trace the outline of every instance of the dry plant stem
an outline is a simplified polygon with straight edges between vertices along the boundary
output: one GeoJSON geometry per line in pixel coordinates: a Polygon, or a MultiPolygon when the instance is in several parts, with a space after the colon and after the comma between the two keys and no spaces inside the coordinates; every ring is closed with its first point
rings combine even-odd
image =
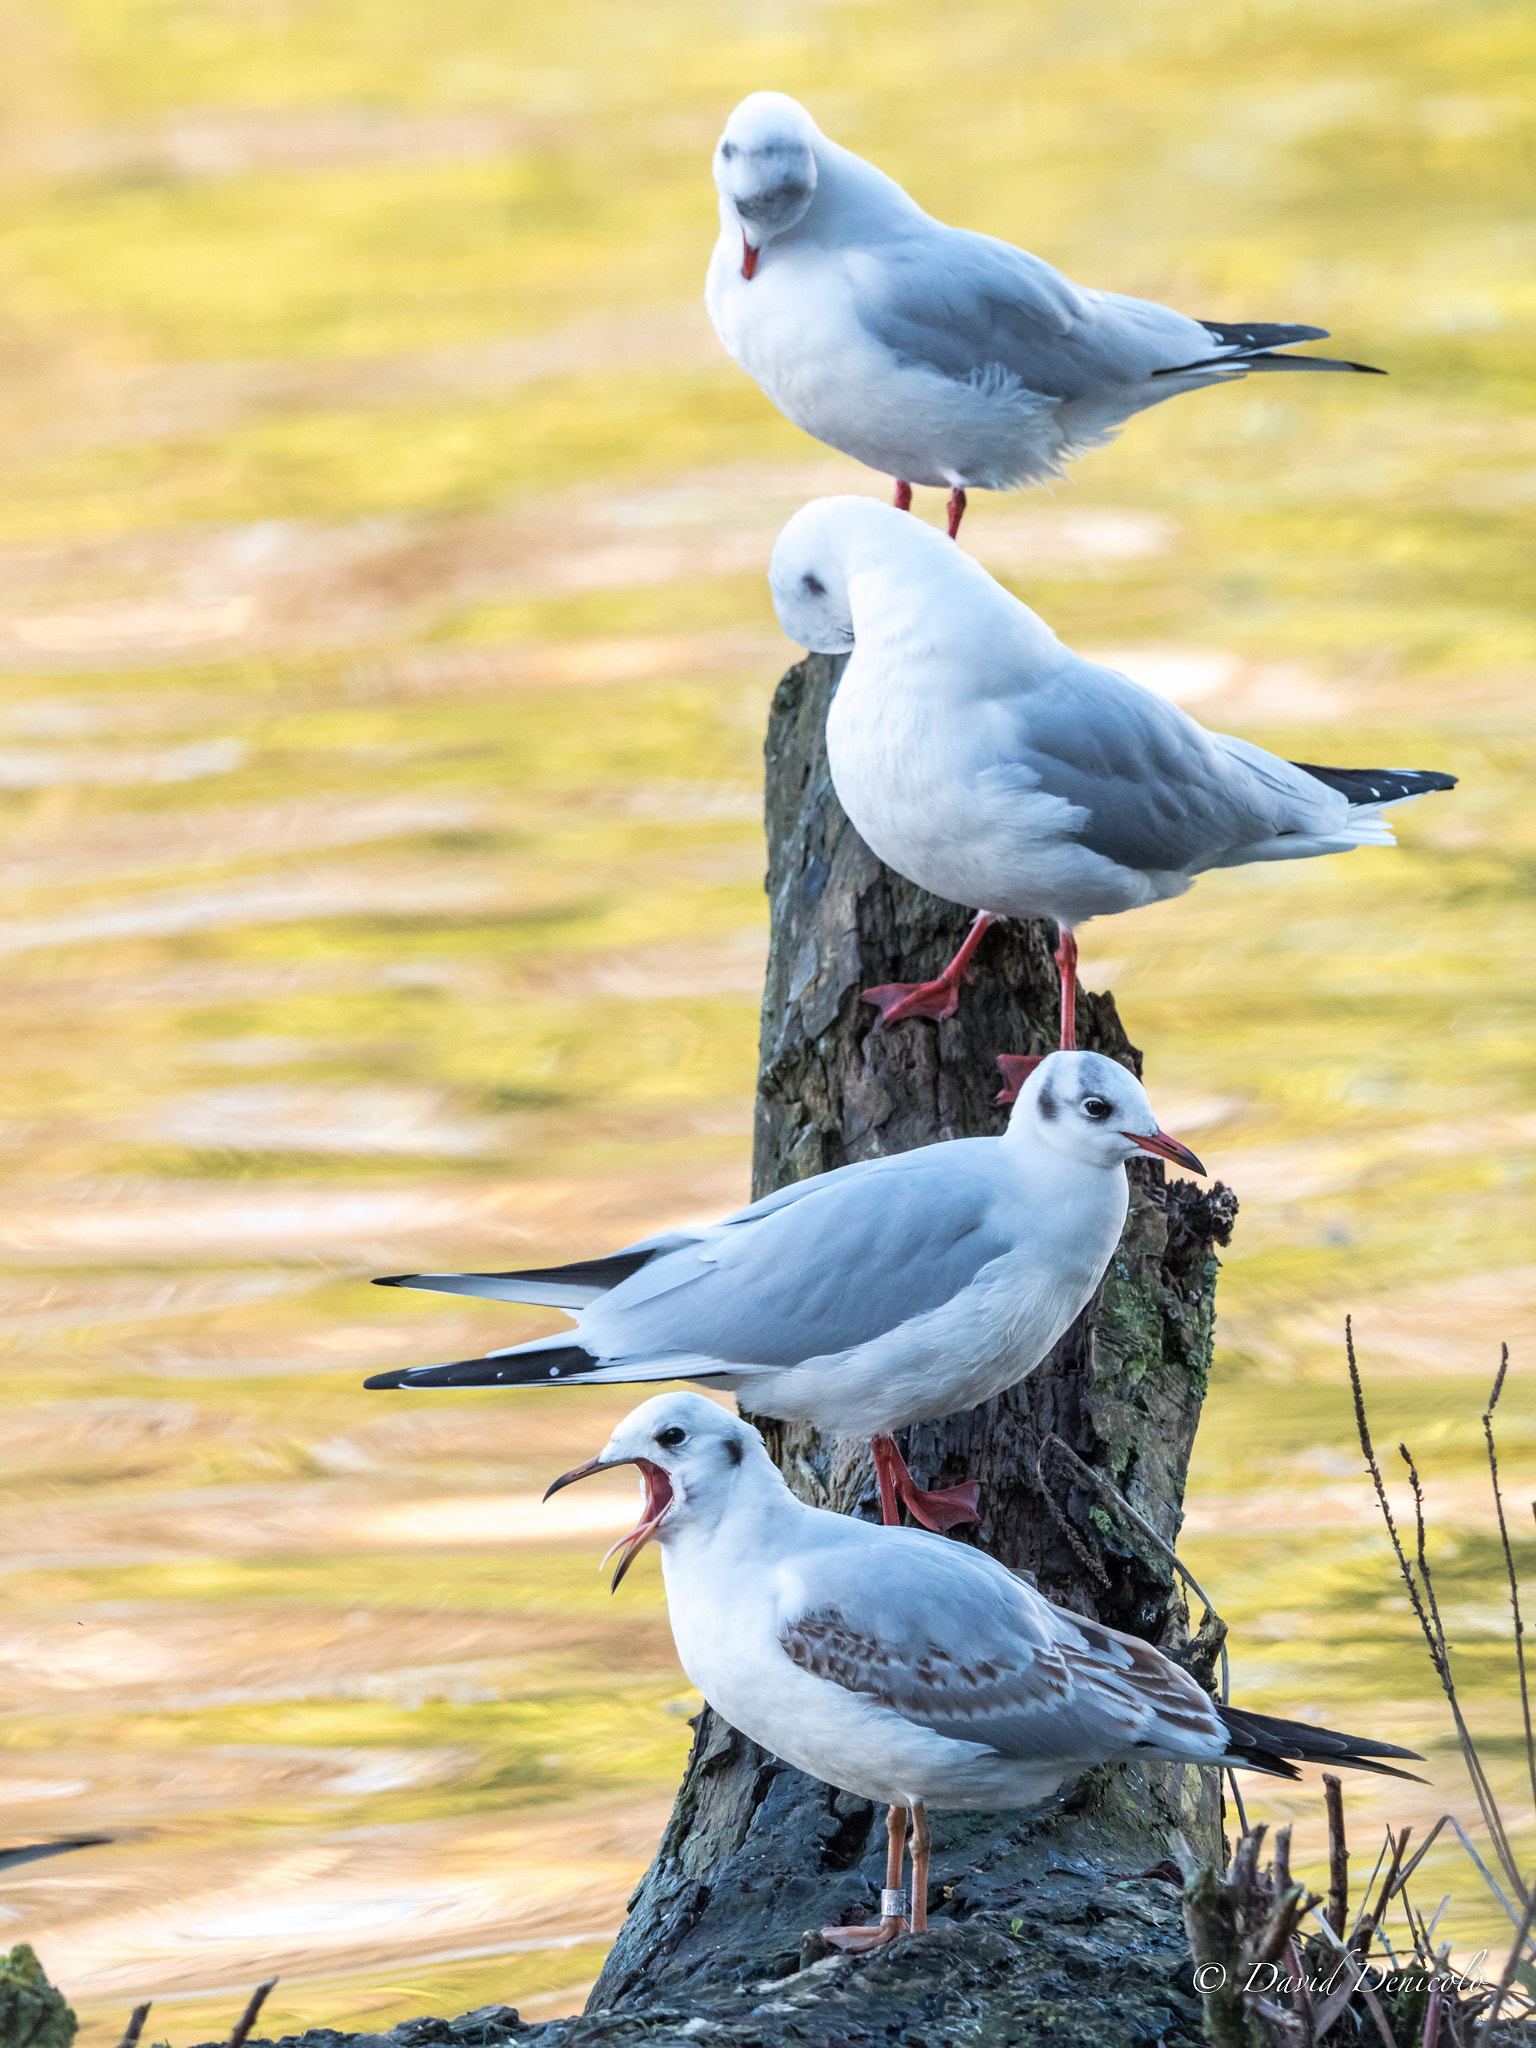
{"type": "Polygon", "coordinates": [[[1386,1839],[1391,1852],[1391,1859],[1377,1906],[1372,1911],[1367,1901],[1350,1945],[1362,1965],[1368,1956],[1373,1936],[1379,1931],[1388,1904],[1399,1882],[1398,1875],[1412,1828],[1405,1828],[1395,1841],[1389,1828],[1386,1839]]]}
{"type": "Polygon", "coordinates": [[[1295,1986],[1295,2015],[1300,2019],[1301,2035],[1300,2048],[1315,2048],[1318,2039],[1315,2014],[1306,1975],[1305,1965],[1296,1939],[1293,1935],[1287,1950],[1287,1965],[1295,1986]]]}
{"type": "MultiPolygon", "coordinates": [[[[1346,1318],[1346,1352],[1360,1444],[1404,1585],[1423,1634],[1433,1667],[1449,1703],[1466,1766],[1488,1831],[1505,1876],[1524,1904],[1525,1896],[1493,1795],[1460,1706],[1450,1670],[1448,1647],[1426,1570],[1423,1595],[1401,1542],[1371,1438],[1352,1334],[1352,1319],[1346,1318]]],[[[1422,1491],[1406,1447],[1401,1447],[1414,1489],[1420,1567],[1426,1568],[1422,1512],[1422,1491]]]]}
{"type": "Polygon", "coordinates": [[[1527,1887],[1528,1901],[1500,1981],[1495,1990],[1489,2011],[1480,2028],[1477,2037],[1477,2048],[1491,2048],[1496,2023],[1504,2001],[1513,1985],[1524,1949],[1531,1938],[1533,1922],[1536,1918],[1536,1873],[1527,1887]]]}
{"type": "Polygon", "coordinates": [[[151,2009],[152,2001],[145,2001],[134,2008],[127,2023],[119,2048],[135,2048],[140,2039],[146,2019],[151,2009]]]}
{"type": "Polygon", "coordinates": [[[279,1980],[276,1976],[257,1985],[244,2012],[232,2031],[227,2048],[243,2048],[266,1999],[279,1980]]]}
{"type": "Polygon", "coordinates": [[[1507,1343],[1501,1347],[1500,1366],[1482,1418],[1500,1537],[1508,1578],[1529,1779],[1534,1804],[1536,1800],[1536,1741],[1533,1737],[1532,1719],[1526,1667],[1523,1650],[1523,1621],[1520,1609],[1517,1576],[1508,1534],[1499,1479],[1496,1447],[1492,1424],[1494,1410],[1500,1397],[1508,1369],[1509,1353],[1507,1343]]]}
{"type": "Polygon", "coordinates": [[[1352,1944],[1347,1945],[1338,1938],[1325,1918],[1318,1923],[1325,1940],[1339,1955],[1347,1960],[1352,1973],[1351,1977],[1317,2013],[1319,2039],[1324,2037],[1343,2012],[1352,1996],[1359,1995],[1365,2002],[1384,2048],[1398,2048],[1375,1993],[1360,1973],[1359,1961],[1352,1944]]]}
{"type": "Polygon", "coordinates": [[[1327,1903],[1326,1916],[1335,1933],[1342,1937],[1347,1920],[1349,1888],[1347,1844],[1345,1834],[1341,1780],[1336,1776],[1324,1773],[1323,1780],[1329,1835],[1330,1886],[1327,1903]]]}

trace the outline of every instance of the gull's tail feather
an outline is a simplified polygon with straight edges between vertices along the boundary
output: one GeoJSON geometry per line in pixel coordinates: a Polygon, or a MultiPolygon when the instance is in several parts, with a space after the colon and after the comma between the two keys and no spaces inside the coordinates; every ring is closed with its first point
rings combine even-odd
{"type": "Polygon", "coordinates": [[[1228,1753],[1221,1761],[1285,1777],[1297,1778],[1296,1761],[1344,1766],[1423,1783],[1416,1775],[1375,1759],[1389,1757],[1420,1761],[1418,1753],[1390,1744],[1219,1704],[1215,1708],[1228,1733],[1228,1753]]]}
{"type": "Polygon", "coordinates": [[[1247,323],[1224,326],[1202,320],[1201,325],[1223,344],[1223,352],[1152,371],[1152,378],[1166,378],[1213,369],[1273,371],[1313,371],[1383,375],[1388,374],[1377,367],[1349,360],[1289,353],[1290,344],[1324,338],[1329,331],[1313,327],[1284,325],[1276,323],[1247,323]]]}
{"type": "Polygon", "coordinates": [[[373,1284],[512,1301],[523,1304],[572,1309],[586,1307],[639,1270],[663,1247],[655,1246],[553,1268],[497,1273],[424,1273],[378,1278],[373,1284]]]}

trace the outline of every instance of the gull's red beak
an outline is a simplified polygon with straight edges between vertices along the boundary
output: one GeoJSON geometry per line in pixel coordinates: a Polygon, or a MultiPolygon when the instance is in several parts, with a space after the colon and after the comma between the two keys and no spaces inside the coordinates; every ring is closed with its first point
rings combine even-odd
{"type": "Polygon", "coordinates": [[[741,273],[743,278],[750,281],[754,276],[761,251],[748,243],[744,232],[743,237],[743,255],[741,273]]]}
{"type": "Polygon", "coordinates": [[[547,1501],[553,1494],[570,1484],[599,1472],[614,1470],[625,1464],[634,1464],[640,1471],[646,1484],[646,1502],[641,1521],[635,1528],[609,1548],[601,1561],[599,1570],[617,1550],[623,1553],[611,1584],[610,1591],[616,1591],[635,1558],[656,1533],[674,1498],[670,1478],[659,1466],[648,1460],[637,1457],[610,1461],[594,1458],[560,1476],[549,1486],[543,1498],[547,1501]]]}
{"type": "Polygon", "coordinates": [[[1125,1131],[1119,1134],[1142,1150],[1175,1163],[1198,1175],[1205,1176],[1206,1170],[1196,1155],[1187,1147],[1168,1134],[1160,1130],[1149,1136],[1125,1131]]]}

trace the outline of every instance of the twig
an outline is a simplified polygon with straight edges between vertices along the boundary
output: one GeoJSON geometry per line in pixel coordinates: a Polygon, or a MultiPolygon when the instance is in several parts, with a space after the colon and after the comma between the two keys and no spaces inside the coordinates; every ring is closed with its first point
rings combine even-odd
{"type": "Polygon", "coordinates": [[[1449,1823],[1456,1834],[1462,1846],[1480,1873],[1514,1926],[1520,1927],[1520,1916],[1489,1870],[1462,1826],[1453,1816],[1447,1816],[1449,1823]]]}
{"type": "Polygon", "coordinates": [[[145,2001],[134,2008],[129,2018],[119,2048],[137,2048],[147,2016],[151,2009],[152,2001],[145,2001]]]}
{"type": "Polygon", "coordinates": [[[253,1992],[244,2012],[233,2029],[226,2048],[243,2048],[267,1997],[279,1980],[274,1977],[259,1984],[253,1992]]]}
{"type": "Polygon", "coordinates": [[[1235,1770],[1228,1768],[1225,1773],[1238,1817],[1241,1833],[1246,1834],[1249,1828],[1246,1812],[1235,1770]]]}
{"type": "Polygon", "coordinates": [[[1521,1960],[1522,1951],[1530,1937],[1536,1913],[1536,1876],[1528,1888],[1529,1898],[1503,1973],[1494,1993],[1487,2017],[1483,2021],[1477,2036],[1477,2048],[1491,2048],[1493,2032],[1502,2004],[1512,1985],[1521,1960]]]}
{"type": "Polygon", "coordinates": [[[1449,1961],[1449,1944],[1445,1945],[1438,1958],[1430,1954],[1431,1982],[1420,2048],[1438,2048],[1444,1999],[1443,1986],[1443,1972],[1449,1961]]]}
{"type": "Polygon", "coordinates": [[[1534,1803],[1536,1799],[1536,1740],[1533,1736],[1532,1718],[1523,1645],[1523,1622],[1520,1609],[1517,1576],[1504,1512],[1493,1429],[1493,1413],[1501,1394],[1509,1363],[1508,1345],[1501,1345],[1500,1366],[1482,1418],[1500,1537],[1507,1572],[1514,1633],[1516,1659],[1527,1756],[1528,1772],[1534,1803]]]}
{"type": "Polygon", "coordinates": [[[1347,1918],[1349,1889],[1348,1858],[1345,1835],[1341,1780],[1336,1776],[1325,1773],[1322,1779],[1328,1823],[1330,1883],[1326,1912],[1326,1916],[1335,1933],[1342,1936],[1347,1918]]]}
{"type": "MultiPolygon", "coordinates": [[[[1090,1467],[1053,1431],[1044,1438],[1037,1454],[1037,1479],[1045,1492],[1042,1464],[1046,1451],[1053,1448],[1068,1461],[1078,1476],[1112,1503],[1135,1528],[1173,1568],[1187,1587],[1201,1600],[1207,1615],[1220,1622],[1220,1617],[1210,1597],[1178,1557],[1173,1548],[1131,1504],[1117,1488],[1090,1467]]],[[[1224,1636],[1219,1646],[1222,1704],[1228,1703],[1230,1687],[1229,1661],[1224,1636]]]]}
{"type": "Polygon", "coordinates": [[[1038,1487],[1053,1518],[1064,1535],[1078,1561],[1102,1587],[1108,1588],[1110,1580],[1102,1564],[1089,1550],[1057,1504],[1046,1480],[1043,1467],[1044,1454],[1048,1444],[1061,1441],[1052,1434],[1041,1444],[1036,1456],[1036,1479],[1038,1487]]]}
{"type": "Polygon", "coordinates": [[[1406,1446],[1400,1446],[1414,1489],[1418,1559],[1425,1576],[1425,1595],[1421,1592],[1401,1542],[1371,1438],[1352,1334],[1352,1318],[1346,1318],[1346,1353],[1360,1443],[1398,1566],[1426,1643],[1430,1660],[1449,1703],[1465,1763],[1488,1831],[1508,1881],[1524,1904],[1524,1894],[1495,1800],[1462,1712],[1450,1669],[1449,1651],[1427,1567],[1421,1485],[1406,1446]]]}
{"type": "Polygon", "coordinates": [[[1392,1852],[1392,1858],[1375,1912],[1364,1906],[1351,1945],[1360,1961],[1364,1962],[1369,1952],[1373,1935],[1377,1934],[1396,1885],[1400,1866],[1412,1829],[1406,1827],[1394,1841],[1390,1828],[1386,1831],[1388,1844],[1392,1852]]]}

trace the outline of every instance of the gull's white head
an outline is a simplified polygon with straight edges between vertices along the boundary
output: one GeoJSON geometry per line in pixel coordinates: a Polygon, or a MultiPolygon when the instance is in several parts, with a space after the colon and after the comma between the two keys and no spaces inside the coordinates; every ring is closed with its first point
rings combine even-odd
{"type": "Polygon", "coordinates": [[[804,108],[786,95],[767,91],[751,94],[731,112],[713,156],[713,176],[722,201],[722,211],[740,228],[743,238],[743,276],[752,277],[759,253],[767,242],[793,228],[805,215],[815,195],[817,180],[815,145],[820,133],[804,108]]]}
{"type": "Polygon", "coordinates": [[[1107,1169],[1120,1167],[1140,1150],[1175,1163],[1203,1176],[1202,1162],[1186,1147],[1161,1130],[1141,1082],[1115,1061],[1094,1052],[1060,1051],[1044,1057],[1021,1087],[1007,1128],[1010,1140],[1019,1135],[1083,1162],[1107,1169]]]}
{"type": "Polygon", "coordinates": [[[598,1456],[562,1475],[547,1490],[545,1498],[577,1480],[627,1464],[638,1466],[647,1490],[639,1525],[612,1547],[622,1553],[612,1584],[615,1591],[634,1559],[654,1536],[664,1544],[677,1532],[691,1527],[711,1528],[743,1485],[761,1480],[764,1472],[781,1487],[783,1483],[756,1430],[737,1416],[699,1394],[681,1391],[661,1394],[645,1402],[621,1421],[598,1456]]]}
{"type": "Polygon", "coordinates": [[[913,516],[864,496],[839,496],[813,500],[796,512],[779,534],[770,560],[769,581],[776,614],[785,635],[813,652],[846,653],[855,643],[854,602],[851,587],[860,572],[922,571],[916,557],[935,543],[943,550],[953,545],[913,516]]]}

